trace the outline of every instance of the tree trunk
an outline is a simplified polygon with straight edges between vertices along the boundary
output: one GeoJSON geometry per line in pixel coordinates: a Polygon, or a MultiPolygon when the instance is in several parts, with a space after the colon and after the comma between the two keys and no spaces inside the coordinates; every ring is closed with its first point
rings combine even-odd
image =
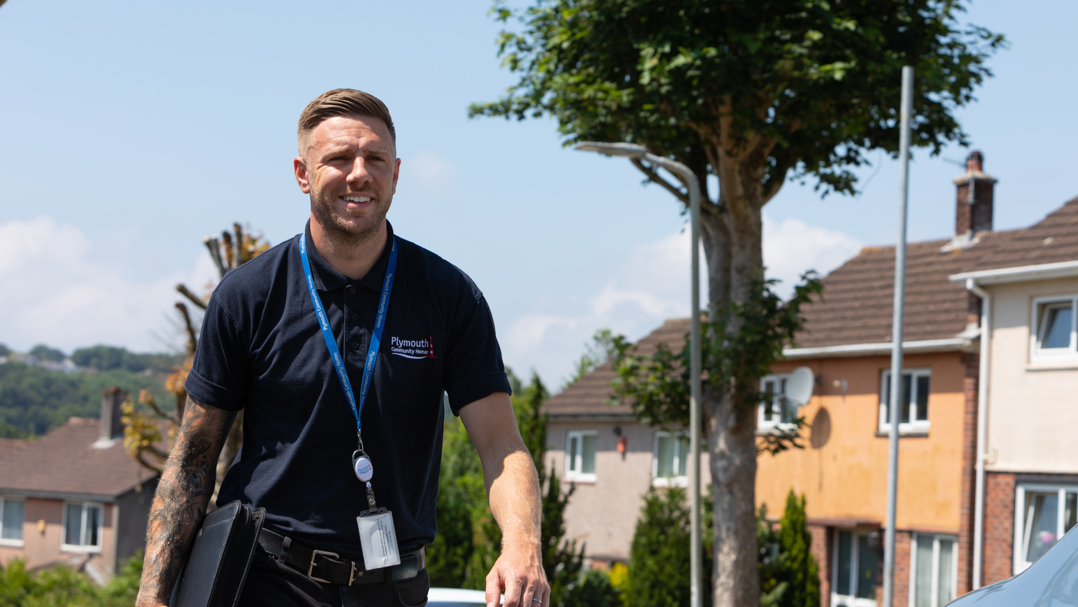
{"type": "MultiPolygon", "coordinates": [[[[755,519],[755,482],[756,466],[755,411],[737,410],[728,387],[710,387],[704,389],[702,406],[711,472],[714,522],[714,568],[713,573],[714,607],[755,607],[759,601],[758,552],[755,519]]],[[[724,182],[720,176],[722,206],[703,217],[704,248],[709,270],[709,310],[713,316],[732,302],[743,303],[749,299],[754,279],[763,278],[761,205],[755,199],[761,185],[747,175],[734,173],[724,182]]],[[[729,329],[737,331],[735,318],[729,329]]],[[[745,378],[754,382],[759,378],[745,378]]]]}

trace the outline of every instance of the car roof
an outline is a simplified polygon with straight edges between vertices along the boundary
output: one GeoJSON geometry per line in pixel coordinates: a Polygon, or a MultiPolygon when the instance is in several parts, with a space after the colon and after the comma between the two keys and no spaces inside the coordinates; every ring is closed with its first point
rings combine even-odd
{"type": "Polygon", "coordinates": [[[428,593],[428,604],[433,606],[439,603],[448,603],[468,605],[468,604],[485,605],[486,601],[485,596],[485,592],[480,590],[470,590],[450,588],[445,588],[431,587],[428,593]]]}

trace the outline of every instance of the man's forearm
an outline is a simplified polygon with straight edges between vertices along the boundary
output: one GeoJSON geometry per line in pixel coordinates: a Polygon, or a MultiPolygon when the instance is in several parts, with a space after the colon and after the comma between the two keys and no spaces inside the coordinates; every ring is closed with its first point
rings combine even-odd
{"type": "Polygon", "coordinates": [[[503,539],[503,548],[513,546],[523,549],[538,549],[541,538],[541,503],[540,490],[536,471],[530,456],[521,444],[521,450],[511,452],[503,457],[499,466],[489,466],[491,475],[487,483],[491,512],[502,531],[503,539]]]}
{"type": "Polygon", "coordinates": [[[203,405],[188,399],[183,422],[174,448],[167,462],[157,489],[148,524],[146,549],[138,605],[152,605],[167,604],[180,569],[214,489],[217,459],[235,414],[203,405]]]}

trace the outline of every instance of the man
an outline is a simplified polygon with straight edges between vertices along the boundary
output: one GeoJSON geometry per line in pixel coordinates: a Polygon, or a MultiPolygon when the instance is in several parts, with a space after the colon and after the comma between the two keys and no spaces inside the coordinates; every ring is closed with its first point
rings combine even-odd
{"type": "Polygon", "coordinates": [[[429,584],[422,550],[434,537],[443,391],[464,423],[482,462],[491,510],[503,532],[502,554],[487,577],[486,602],[497,607],[502,592],[507,607],[536,607],[547,602],[549,590],[541,564],[539,487],[536,472],[517,429],[491,317],[481,293],[464,273],[433,254],[396,236],[386,218],[399,175],[392,118],[381,100],[360,91],[339,88],[314,99],[301,114],[294,173],[301,190],[310,195],[311,215],[306,231],[229,273],[216,289],[205,315],[199,346],[186,386],[189,395],[183,421],[152,506],[139,605],[165,605],[214,487],[215,464],[236,411],[245,408],[243,449],[222,483],[218,504],[236,500],[268,512],[241,605],[424,605],[429,584]],[[362,546],[360,526],[375,519],[378,507],[389,510],[397,546],[362,546]],[[375,568],[395,548],[401,564],[375,568]]]}

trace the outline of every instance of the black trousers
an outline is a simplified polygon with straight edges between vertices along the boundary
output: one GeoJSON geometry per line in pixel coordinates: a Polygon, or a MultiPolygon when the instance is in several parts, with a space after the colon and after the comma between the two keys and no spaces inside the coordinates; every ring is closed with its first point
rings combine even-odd
{"type": "Polygon", "coordinates": [[[256,550],[239,604],[244,607],[264,606],[299,607],[422,607],[426,605],[429,586],[429,576],[424,568],[415,578],[401,581],[349,586],[318,582],[286,564],[280,562],[261,550],[256,550]]]}

